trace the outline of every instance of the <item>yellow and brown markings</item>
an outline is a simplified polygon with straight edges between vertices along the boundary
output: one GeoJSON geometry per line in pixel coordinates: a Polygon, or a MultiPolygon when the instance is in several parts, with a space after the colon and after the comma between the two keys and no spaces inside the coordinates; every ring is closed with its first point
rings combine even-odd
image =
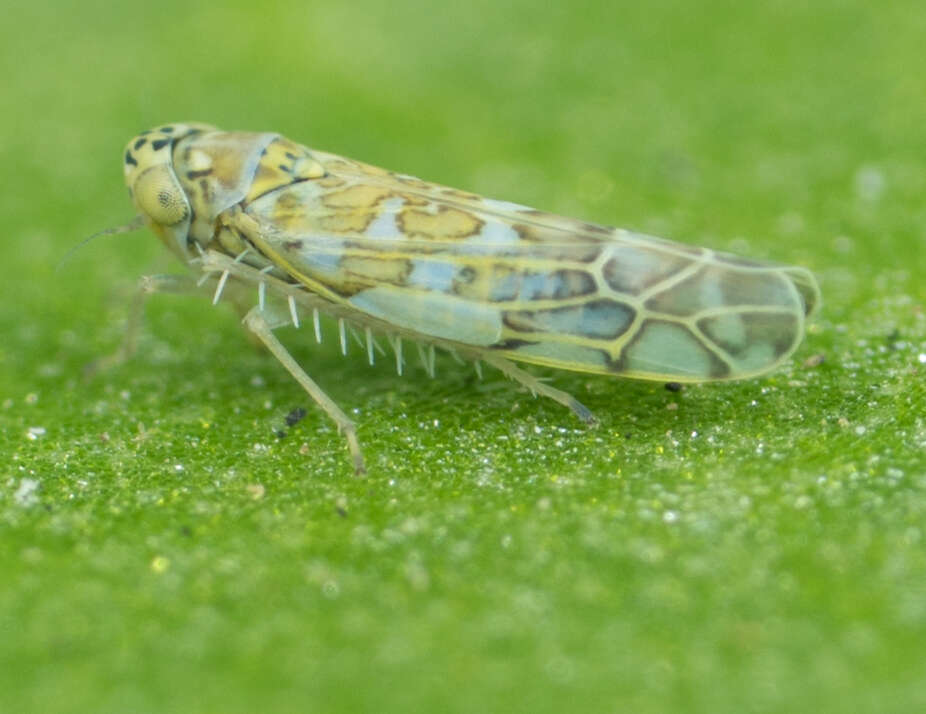
{"type": "Polygon", "coordinates": [[[188,182],[184,183],[184,189],[186,193],[195,214],[199,216],[203,216],[204,220],[208,220],[210,211],[208,209],[214,203],[215,195],[214,183],[210,181],[208,176],[202,176],[192,183],[188,182]]]}
{"type": "Polygon", "coordinates": [[[538,242],[543,241],[549,241],[554,235],[558,236],[561,235],[559,231],[551,231],[550,229],[535,225],[528,225],[521,223],[517,223],[511,226],[520,239],[526,241],[538,242]]]}
{"type": "Polygon", "coordinates": [[[320,201],[308,211],[305,195],[299,191],[281,190],[269,198],[274,202],[269,214],[270,224],[281,231],[294,235],[326,233],[334,235],[349,235],[363,232],[378,215],[377,203],[379,199],[385,196],[388,192],[375,190],[370,187],[358,186],[356,191],[352,191],[353,187],[332,193],[325,193],[320,201]]]}
{"type": "Polygon", "coordinates": [[[209,176],[213,173],[213,162],[210,154],[195,147],[194,144],[187,142],[179,152],[179,157],[175,157],[175,162],[178,167],[185,167],[185,178],[190,181],[209,176]]]}
{"type": "Polygon", "coordinates": [[[510,264],[504,263],[494,263],[489,265],[467,265],[459,270],[452,281],[452,292],[459,297],[479,302],[486,301],[496,301],[516,300],[519,291],[520,281],[520,271],[510,264]]]}
{"type": "Polygon", "coordinates": [[[413,268],[411,261],[406,259],[386,260],[380,258],[348,255],[341,259],[338,267],[345,275],[348,281],[356,281],[364,287],[370,287],[387,284],[404,287],[413,268]]]}
{"type": "Polygon", "coordinates": [[[220,132],[178,123],[138,136],[125,150],[126,181],[134,188],[139,175],[150,170],[153,184],[136,183],[149,199],[140,209],[171,244],[188,245],[190,240],[236,257],[255,247],[252,260],[278,263],[310,291],[319,290],[327,298],[388,286],[379,308],[395,311],[399,325],[407,316],[399,302],[407,299],[410,311],[435,304],[439,293],[462,300],[439,304],[459,307],[460,333],[466,336],[467,302],[480,304],[481,315],[495,315],[503,334],[493,347],[515,358],[574,369],[622,371],[642,377],[721,378],[760,373],[791,353],[803,329],[803,314],[812,312],[819,295],[812,277],[803,269],[775,267],[686,245],[559,216],[426,181],[306,147],[276,135],[220,132]],[[162,184],[170,191],[173,171],[193,212],[185,243],[180,243],[186,225],[167,224],[175,215],[150,202],[162,184]],[[251,223],[217,222],[216,216],[243,209],[251,223]]]}
{"type": "Polygon", "coordinates": [[[322,193],[320,204],[328,211],[317,211],[314,219],[320,230],[340,235],[349,234],[362,234],[379,215],[381,202],[394,195],[391,190],[376,185],[356,184],[322,193]]]}
{"type": "Polygon", "coordinates": [[[372,177],[390,177],[392,172],[377,166],[372,165],[357,161],[353,161],[353,165],[364,175],[372,177]]]}
{"type": "Polygon", "coordinates": [[[345,185],[348,182],[343,178],[333,174],[329,174],[322,178],[317,180],[317,185],[322,188],[325,189],[337,188],[345,185]]]}
{"type": "Polygon", "coordinates": [[[363,233],[376,218],[378,214],[374,211],[366,212],[348,212],[317,216],[312,222],[314,228],[322,232],[333,234],[343,234],[363,233]]]}
{"type": "Polygon", "coordinates": [[[329,289],[331,293],[346,299],[363,290],[386,285],[405,287],[413,270],[413,262],[407,258],[386,258],[382,256],[355,252],[339,247],[322,248],[314,245],[308,256],[304,251],[307,241],[293,239],[281,243],[277,246],[280,257],[287,265],[297,264],[296,272],[329,289]]]}
{"type": "Polygon", "coordinates": [[[417,177],[393,172],[390,172],[390,177],[396,181],[410,188],[429,192],[433,186],[432,183],[423,180],[417,177]]]}
{"type": "Polygon", "coordinates": [[[539,241],[562,240],[564,236],[582,237],[583,241],[603,242],[613,238],[614,229],[529,208],[524,208],[513,213],[514,228],[523,239],[529,241],[539,241]]]}
{"type": "Polygon", "coordinates": [[[322,179],[327,173],[320,162],[316,161],[306,147],[281,137],[272,142],[265,150],[245,200],[248,203],[269,192],[293,183],[313,179],[322,179]]]}
{"type": "Polygon", "coordinates": [[[212,239],[217,228],[216,220],[221,212],[241,202],[251,189],[263,151],[275,136],[271,134],[213,132],[189,133],[176,140],[173,151],[172,172],[193,208],[194,218],[189,229],[189,238],[204,246],[212,239]]]}
{"type": "Polygon", "coordinates": [[[486,265],[475,262],[465,265],[456,272],[452,282],[452,293],[466,299],[482,302],[499,303],[502,308],[504,303],[529,303],[543,301],[567,302],[571,299],[582,298],[595,293],[597,289],[594,278],[584,270],[562,269],[551,272],[539,272],[527,270],[512,263],[498,262],[486,265]]]}
{"type": "Polygon", "coordinates": [[[237,132],[223,134],[209,143],[200,145],[187,141],[182,152],[189,150],[190,171],[185,171],[185,165],[178,164],[181,182],[185,179],[192,182],[198,179],[210,179],[226,189],[233,189],[241,186],[243,179],[242,170],[253,150],[252,135],[237,132]]]}
{"type": "Polygon", "coordinates": [[[124,156],[127,181],[131,190],[132,177],[128,174],[136,170],[142,171],[150,167],[155,155],[171,147],[176,139],[198,135],[213,128],[202,124],[191,124],[187,125],[166,125],[157,129],[144,131],[127,144],[124,156]]]}
{"type": "Polygon", "coordinates": [[[314,154],[330,173],[340,174],[345,177],[391,178],[391,171],[334,154],[316,151],[314,154]]]}
{"type": "Polygon", "coordinates": [[[448,200],[461,202],[476,203],[482,201],[482,196],[474,193],[458,189],[430,184],[430,186],[437,189],[437,193],[448,200]]]}
{"type": "Polygon", "coordinates": [[[303,191],[294,186],[292,190],[285,188],[267,196],[264,201],[271,200],[272,204],[266,209],[262,207],[257,209],[267,218],[274,229],[292,235],[316,235],[323,233],[334,236],[343,235],[362,234],[378,215],[380,202],[392,193],[386,189],[365,185],[354,185],[315,193],[303,191]]]}
{"type": "Polygon", "coordinates": [[[345,188],[328,192],[322,195],[321,203],[325,206],[333,209],[350,210],[373,210],[383,200],[394,195],[393,191],[388,188],[375,185],[356,184],[345,188]]]}
{"type": "Polygon", "coordinates": [[[398,228],[406,237],[411,238],[434,240],[459,240],[473,236],[479,233],[485,223],[470,212],[440,205],[434,213],[416,208],[408,208],[400,211],[396,218],[398,228]]]}
{"type": "MultiPolygon", "coordinates": [[[[511,364],[508,359],[582,372],[671,381],[698,381],[750,377],[772,370],[791,354],[802,337],[805,319],[819,303],[820,294],[812,274],[802,268],[768,265],[687,245],[576,220],[493,199],[312,149],[271,133],[222,132],[204,124],[167,124],[131,139],[124,152],[124,176],[138,213],[170,249],[217,286],[212,300],[227,299],[246,312],[246,324],[346,434],[357,472],[364,469],[353,423],[314,383],[271,332],[283,318],[271,304],[272,320],[263,316],[265,298],[287,302],[290,321],[299,326],[298,307],[313,310],[318,332],[318,309],[365,329],[372,363],[372,330],[457,350],[469,358],[483,357],[522,384],[571,408],[585,422],[593,419],[589,411],[568,394],[552,388],[511,364]]],[[[402,371],[401,339],[393,340],[397,366],[402,371]]]]}

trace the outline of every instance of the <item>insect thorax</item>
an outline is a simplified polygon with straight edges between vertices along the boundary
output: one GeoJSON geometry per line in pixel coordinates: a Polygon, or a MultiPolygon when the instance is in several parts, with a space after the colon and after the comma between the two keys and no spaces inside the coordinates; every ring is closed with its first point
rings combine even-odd
{"type": "Polygon", "coordinates": [[[197,256],[192,244],[236,255],[248,247],[248,242],[240,233],[223,225],[220,217],[239,204],[246,204],[266,193],[296,182],[324,176],[324,169],[307,148],[273,133],[221,132],[205,125],[191,124],[172,124],[141,134],[128,143],[124,160],[126,181],[137,208],[152,228],[168,247],[187,261],[197,256]]]}

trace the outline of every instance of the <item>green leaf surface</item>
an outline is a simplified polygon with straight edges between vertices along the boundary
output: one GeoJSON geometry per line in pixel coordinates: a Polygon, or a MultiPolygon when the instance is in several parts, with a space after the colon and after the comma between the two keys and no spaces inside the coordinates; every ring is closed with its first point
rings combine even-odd
{"type": "Polygon", "coordinates": [[[911,0],[569,2],[230,2],[107,3],[20,3],[4,11],[0,47],[3,75],[0,209],[7,248],[0,270],[0,712],[910,712],[926,709],[926,315],[926,94],[923,90],[926,7],[911,0]],[[763,379],[669,391],[664,385],[533,370],[588,404],[602,424],[588,430],[557,404],[535,399],[498,375],[439,357],[434,380],[418,365],[399,378],[389,357],[369,367],[360,348],[342,358],[331,322],[319,347],[307,329],[278,331],[303,366],[358,423],[370,474],[354,478],[343,439],[272,358],[251,346],[232,311],[176,295],[153,298],[136,359],[87,381],[82,368],[118,346],[137,277],[180,269],[147,231],[97,239],[58,264],[82,237],[132,218],[120,171],[123,144],[141,129],[187,119],[228,128],[277,131],[307,145],[502,199],[750,256],[808,266],[820,277],[825,304],[790,366],[763,379]],[[308,416],[289,427],[285,416],[300,406],[308,416]]]}

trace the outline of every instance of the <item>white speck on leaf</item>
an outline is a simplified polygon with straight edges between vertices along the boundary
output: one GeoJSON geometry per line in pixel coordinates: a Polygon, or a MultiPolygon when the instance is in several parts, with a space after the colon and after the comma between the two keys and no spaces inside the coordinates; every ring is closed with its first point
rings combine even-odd
{"type": "Polygon", "coordinates": [[[29,440],[36,440],[46,434],[46,428],[39,426],[28,427],[26,435],[29,440]]]}
{"type": "Polygon", "coordinates": [[[40,484],[38,480],[30,478],[22,478],[17,489],[13,494],[13,498],[16,504],[22,507],[30,507],[39,502],[36,493],[40,484]]]}

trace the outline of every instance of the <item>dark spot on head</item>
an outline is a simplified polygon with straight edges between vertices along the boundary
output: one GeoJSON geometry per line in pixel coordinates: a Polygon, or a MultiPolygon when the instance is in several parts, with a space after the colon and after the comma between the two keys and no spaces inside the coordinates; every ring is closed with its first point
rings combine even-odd
{"type": "Polygon", "coordinates": [[[171,133],[174,131],[174,127],[169,125],[168,125],[159,129],[160,132],[165,133],[171,133]]]}
{"type": "Polygon", "coordinates": [[[147,141],[147,139],[143,137],[138,139],[135,143],[133,147],[136,150],[140,149],[147,141]]]}
{"type": "Polygon", "coordinates": [[[290,172],[291,168],[283,164],[279,164],[278,167],[281,171],[286,172],[290,172]]]}
{"type": "Polygon", "coordinates": [[[169,138],[164,138],[155,140],[151,142],[151,146],[154,151],[158,151],[171,143],[171,139],[169,138]]]}
{"type": "Polygon", "coordinates": [[[124,160],[126,164],[136,166],[139,164],[134,158],[131,152],[127,149],[124,160]]]}
{"type": "Polygon", "coordinates": [[[187,172],[187,177],[189,180],[193,180],[207,176],[212,173],[212,168],[205,168],[207,169],[195,170],[191,170],[187,172]]]}

